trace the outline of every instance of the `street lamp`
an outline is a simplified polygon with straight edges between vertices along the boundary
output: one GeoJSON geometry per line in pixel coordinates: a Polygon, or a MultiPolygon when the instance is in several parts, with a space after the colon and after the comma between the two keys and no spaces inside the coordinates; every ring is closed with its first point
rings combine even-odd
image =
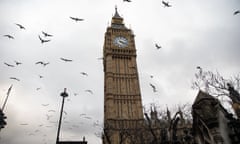
{"type": "Polygon", "coordinates": [[[62,102],[61,111],[60,112],[60,116],[58,128],[57,135],[56,144],[60,143],[59,142],[59,136],[61,127],[62,115],[63,111],[64,103],[65,98],[69,95],[68,94],[66,91],[66,88],[64,88],[64,92],[63,92],[59,95],[63,97],[62,102]]]}

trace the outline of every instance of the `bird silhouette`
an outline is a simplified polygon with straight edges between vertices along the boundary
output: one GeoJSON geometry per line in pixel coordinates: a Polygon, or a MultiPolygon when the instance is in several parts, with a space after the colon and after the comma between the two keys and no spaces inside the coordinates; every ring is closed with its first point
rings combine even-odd
{"type": "Polygon", "coordinates": [[[14,65],[9,64],[5,62],[3,63],[9,67],[14,67],[14,65]]]}
{"type": "Polygon", "coordinates": [[[83,19],[74,17],[70,17],[71,19],[76,21],[76,22],[85,20],[83,19]]]}
{"type": "Polygon", "coordinates": [[[93,119],[90,117],[86,116],[82,118],[89,119],[93,119]]]}
{"type": "Polygon", "coordinates": [[[23,25],[16,23],[15,23],[20,29],[24,29],[25,31],[25,27],[23,25]]]}
{"type": "Polygon", "coordinates": [[[51,64],[48,62],[46,63],[42,61],[39,61],[34,64],[40,64],[44,66],[49,65],[47,64],[51,64]]]}
{"type": "Polygon", "coordinates": [[[45,62],[39,61],[34,64],[43,64],[45,62]]]}
{"type": "Polygon", "coordinates": [[[240,11],[238,10],[234,12],[233,15],[236,15],[240,13],[240,11]]]}
{"type": "Polygon", "coordinates": [[[81,116],[79,117],[84,116],[87,114],[83,113],[79,115],[81,116]]]}
{"type": "Polygon", "coordinates": [[[39,78],[43,78],[43,76],[41,75],[39,75],[39,78]]]}
{"type": "Polygon", "coordinates": [[[42,104],[42,106],[48,106],[50,104],[42,104]]]}
{"type": "Polygon", "coordinates": [[[11,35],[4,35],[2,36],[6,37],[10,39],[14,39],[15,38],[11,35]]]}
{"type": "Polygon", "coordinates": [[[19,125],[28,125],[28,123],[22,123],[19,125]]]}
{"type": "Polygon", "coordinates": [[[38,88],[36,88],[37,91],[41,89],[39,86],[38,88]]]}
{"type": "Polygon", "coordinates": [[[123,0],[123,2],[131,2],[131,0],[123,0]]]}
{"type": "Polygon", "coordinates": [[[16,61],[14,61],[16,65],[19,65],[23,63],[16,61]]]}
{"type": "Polygon", "coordinates": [[[162,3],[164,6],[165,7],[171,7],[171,4],[170,6],[169,2],[162,1],[162,3]]]}
{"type": "Polygon", "coordinates": [[[46,37],[52,37],[53,35],[47,33],[43,31],[42,30],[42,34],[46,37]]]}
{"type": "Polygon", "coordinates": [[[198,69],[203,69],[199,66],[195,67],[198,69]]]}
{"type": "Polygon", "coordinates": [[[39,34],[38,36],[42,44],[46,42],[49,42],[51,40],[46,40],[41,38],[39,34]]]}
{"type": "Polygon", "coordinates": [[[155,47],[158,49],[162,48],[160,45],[156,44],[155,43],[155,47]]]}
{"type": "Polygon", "coordinates": [[[156,87],[152,84],[150,83],[151,88],[152,86],[153,92],[157,92],[156,87]]]}
{"type": "Polygon", "coordinates": [[[62,60],[66,62],[72,62],[74,60],[63,58],[59,58],[62,60]]]}
{"type": "Polygon", "coordinates": [[[81,72],[82,75],[87,76],[89,75],[85,72],[81,72]]]}
{"type": "Polygon", "coordinates": [[[85,92],[89,92],[89,93],[93,94],[92,90],[85,90],[85,92]]]}
{"type": "Polygon", "coordinates": [[[15,77],[10,77],[10,79],[18,81],[19,81],[21,80],[15,77]]]}

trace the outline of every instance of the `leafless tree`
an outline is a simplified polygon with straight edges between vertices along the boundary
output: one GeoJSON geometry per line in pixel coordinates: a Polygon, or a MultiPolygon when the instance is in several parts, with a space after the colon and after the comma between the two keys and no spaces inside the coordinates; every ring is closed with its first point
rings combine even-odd
{"type": "Polygon", "coordinates": [[[235,90],[240,91],[240,74],[235,75],[229,78],[230,79],[225,79],[218,71],[215,73],[211,71],[204,71],[201,67],[197,67],[198,71],[199,72],[195,73],[195,78],[192,82],[192,89],[196,89],[201,90],[210,94],[210,95],[219,97],[222,96],[229,96],[228,85],[229,84],[233,86],[234,86],[235,90]]]}
{"type": "Polygon", "coordinates": [[[199,66],[197,67],[198,71],[199,72],[195,73],[195,78],[192,82],[192,88],[194,89],[201,90],[213,96],[215,96],[219,99],[222,104],[229,112],[233,113],[232,109],[229,107],[232,107],[234,103],[240,105],[240,99],[239,95],[240,89],[240,73],[231,77],[228,79],[224,78],[217,70],[216,73],[215,73],[211,71],[205,71],[200,67],[199,66]]]}

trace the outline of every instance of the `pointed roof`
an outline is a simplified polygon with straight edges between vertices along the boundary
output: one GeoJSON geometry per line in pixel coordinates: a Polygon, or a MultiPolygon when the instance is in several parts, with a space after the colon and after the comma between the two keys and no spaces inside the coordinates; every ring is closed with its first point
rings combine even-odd
{"type": "Polygon", "coordinates": [[[113,17],[112,16],[111,27],[114,28],[120,29],[124,29],[127,27],[124,26],[123,19],[119,14],[117,10],[117,7],[115,7],[115,13],[113,17]]]}
{"type": "Polygon", "coordinates": [[[117,5],[115,8],[115,13],[113,17],[114,18],[121,18],[122,20],[122,18],[119,14],[117,10],[117,5]]]}
{"type": "Polygon", "coordinates": [[[209,100],[210,99],[219,101],[214,97],[212,96],[207,93],[203,92],[204,91],[199,90],[198,94],[193,104],[194,105],[200,102],[200,101],[208,99],[209,100]]]}

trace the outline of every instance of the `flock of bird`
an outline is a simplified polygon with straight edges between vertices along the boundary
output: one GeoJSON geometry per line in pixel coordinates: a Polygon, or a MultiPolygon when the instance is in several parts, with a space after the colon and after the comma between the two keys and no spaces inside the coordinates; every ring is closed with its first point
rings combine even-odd
{"type": "MultiPolygon", "coordinates": [[[[43,39],[39,34],[38,37],[39,39],[42,44],[48,42],[52,41],[49,39],[43,39]]],[[[42,35],[46,38],[49,37],[53,37],[53,35],[52,34],[48,34],[47,32],[42,31],[42,35]]],[[[74,17],[70,17],[72,16],[68,17],[72,20],[77,21],[75,22],[82,21],[85,19],[74,17]]],[[[14,24],[20,28],[20,29],[25,30],[27,29],[21,24],[17,23],[14,24]]],[[[9,34],[6,34],[2,36],[9,38],[10,39],[14,39],[14,36],[9,34]]]]}
{"type": "MultiPolygon", "coordinates": [[[[45,132],[47,127],[48,128],[55,128],[57,127],[58,119],[58,113],[53,109],[48,109],[46,112],[46,120],[47,122],[37,125],[35,130],[30,131],[26,129],[27,131],[27,135],[30,136],[39,136],[42,132],[43,140],[46,144],[47,142],[47,135],[45,132]]],[[[82,118],[78,123],[74,124],[71,122],[67,121],[67,117],[68,113],[65,111],[63,111],[64,116],[63,118],[63,122],[64,124],[69,126],[69,128],[67,129],[79,128],[80,126],[81,125],[89,123],[89,122],[84,123],[84,119],[87,121],[93,121],[92,125],[93,127],[97,127],[97,125],[99,130],[101,126],[101,125],[98,120],[94,120],[93,117],[89,116],[86,114],[80,114],[79,118],[82,118]]],[[[42,31],[38,36],[39,39],[41,44],[47,43],[55,36],[44,31],[42,31]]],[[[4,65],[8,67],[13,68],[21,65],[25,65],[22,62],[14,60],[13,62],[3,62],[4,65]]],[[[37,61],[36,60],[35,65],[40,65],[44,67],[45,67],[50,64],[50,62],[42,61],[37,61]]],[[[33,127],[33,123],[32,125],[31,122],[23,122],[18,124],[20,125],[18,126],[29,127],[29,126],[33,127]]],[[[73,62],[73,60],[68,58],[60,57],[59,60],[65,62],[73,62]]],[[[74,17],[69,17],[71,21],[72,20],[76,22],[82,21],[85,20],[80,18],[74,17]]],[[[26,30],[25,26],[22,26],[24,25],[18,23],[14,23],[16,26],[22,30],[26,30]]],[[[8,34],[2,36],[10,39],[14,39],[16,38],[12,35],[8,34]]],[[[93,90],[87,89],[83,91],[92,95],[94,94],[93,90]]],[[[83,72],[78,73],[83,76],[87,77],[90,75],[86,72],[81,71],[83,72]]],[[[9,79],[20,82],[20,78],[14,77],[9,77],[9,79]]],[[[47,108],[51,106],[49,103],[44,103],[40,105],[47,108]]],[[[44,78],[44,76],[42,75],[38,75],[40,79],[44,78]]],[[[37,87],[36,89],[37,91],[41,89],[41,87],[37,87]]],[[[74,93],[74,96],[80,95],[78,93],[74,93]]],[[[70,102],[70,98],[66,100],[70,102]]]]}
{"type": "MultiPolygon", "coordinates": [[[[47,121],[49,122],[47,125],[43,124],[39,124],[37,129],[34,130],[28,133],[29,136],[33,136],[42,131],[45,131],[40,128],[46,127],[45,128],[57,127],[57,120],[52,120],[57,113],[56,110],[52,109],[47,109],[46,120],[47,121]],[[51,123],[55,124],[54,125],[50,125],[48,124],[51,123]]],[[[55,37],[54,36],[53,34],[49,34],[48,32],[43,31],[38,35],[38,39],[39,39],[41,44],[47,43],[51,41],[50,37],[51,38],[55,37]]],[[[95,120],[91,117],[86,114],[79,114],[79,117],[87,120],[93,120],[93,125],[93,127],[98,127],[102,128],[102,126],[99,122],[98,120],[95,120]]],[[[15,60],[13,64],[8,62],[4,62],[4,64],[8,67],[15,67],[23,64],[24,63],[15,60]]],[[[75,124],[71,124],[71,126],[69,126],[69,129],[78,128],[84,123],[82,121],[75,124]]],[[[39,61],[35,62],[35,65],[41,65],[45,67],[51,63],[49,62],[42,61],[39,61]]],[[[84,19],[70,16],[69,18],[74,21],[77,22],[84,21],[84,19]]],[[[153,89],[151,90],[155,93],[157,92],[157,88],[154,84],[150,83],[149,82],[149,86],[153,89]]],[[[65,110],[64,113],[63,123],[68,124],[67,117],[68,114],[65,110]]],[[[15,24],[18,28],[22,30],[26,30],[25,26],[21,25],[23,24],[16,23],[15,24]]],[[[169,2],[165,1],[162,1],[163,7],[172,7],[169,2]]],[[[3,36],[9,39],[15,39],[14,35],[8,34],[3,35],[3,36]]],[[[65,58],[61,57],[60,60],[66,62],[73,62],[73,60],[68,58],[65,58]]],[[[21,126],[30,126],[31,124],[30,124],[26,122],[18,124],[21,126]]],[[[163,47],[156,43],[155,42],[155,46],[157,50],[161,49],[163,47]]],[[[9,77],[9,79],[17,81],[20,81],[20,79],[16,77],[9,77]]],[[[90,94],[94,94],[93,90],[88,89],[84,91],[90,94]]],[[[44,104],[44,103],[40,105],[47,108],[51,105],[47,103],[44,104]]],[[[80,74],[87,77],[89,73],[84,72],[80,72],[80,74]]],[[[236,15],[240,13],[239,9],[232,14],[236,15]]],[[[133,2],[130,0],[122,0],[125,2],[133,2]]],[[[43,78],[45,76],[39,75],[39,78],[43,78]]],[[[74,93],[74,97],[78,95],[78,93],[74,93]]],[[[47,137],[47,135],[43,133],[43,137],[47,137]]],[[[150,74],[150,78],[153,78],[152,74],[151,76],[150,74]]],[[[36,90],[40,90],[39,86],[36,90]]],[[[104,58],[98,58],[102,60],[104,58]]],[[[200,66],[196,68],[200,69],[200,66]]]]}
{"type": "MultiPolygon", "coordinates": [[[[36,124],[29,122],[27,122],[27,120],[18,124],[21,128],[22,129],[26,129],[25,134],[32,137],[38,136],[38,138],[41,138],[44,143],[48,143],[48,142],[52,141],[51,138],[48,138],[49,135],[45,134],[47,133],[45,132],[53,129],[56,129],[58,125],[58,120],[57,120],[59,115],[57,111],[58,110],[50,109],[49,109],[51,105],[47,103],[45,104],[41,104],[45,109],[46,112],[45,117],[46,115],[45,120],[40,123],[36,124]],[[27,130],[28,127],[32,127],[32,130],[27,130]]],[[[88,125],[92,127],[95,131],[101,131],[102,127],[103,127],[99,120],[95,120],[92,116],[87,115],[86,113],[82,113],[78,114],[78,121],[74,120],[68,118],[68,113],[65,111],[63,111],[62,128],[63,129],[74,130],[78,130],[85,125],[88,125]]],[[[99,136],[98,132],[95,132],[95,136],[99,136]]]]}

